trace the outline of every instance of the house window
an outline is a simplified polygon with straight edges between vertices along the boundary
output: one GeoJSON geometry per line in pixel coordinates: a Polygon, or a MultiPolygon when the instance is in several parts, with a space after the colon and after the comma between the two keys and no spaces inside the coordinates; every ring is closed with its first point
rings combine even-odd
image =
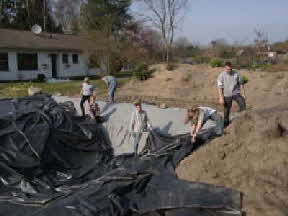
{"type": "Polygon", "coordinates": [[[18,66],[18,70],[26,71],[29,70],[38,70],[38,57],[37,53],[18,53],[17,56],[18,66]]]}
{"type": "Polygon", "coordinates": [[[8,58],[8,53],[0,53],[0,71],[9,71],[8,58]]]}
{"type": "Polygon", "coordinates": [[[73,54],[72,56],[73,64],[78,64],[79,62],[79,58],[78,54],[73,54]]]}
{"type": "Polygon", "coordinates": [[[63,54],[62,57],[62,63],[65,64],[69,64],[68,54],[63,54]]]}

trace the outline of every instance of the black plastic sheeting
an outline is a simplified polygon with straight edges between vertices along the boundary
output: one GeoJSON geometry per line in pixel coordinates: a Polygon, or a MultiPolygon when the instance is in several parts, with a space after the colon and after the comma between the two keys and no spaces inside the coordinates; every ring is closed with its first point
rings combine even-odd
{"type": "Polygon", "coordinates": [[[175,168],[180,161],[196,149],[197,142],[192,145],[189,135],[181,135],[173,137],[161,135],[155,132],[150,134],[143,152],[137,158],[131,154],[126,154],[115,157],[104,127],[88,119],[77,117],[75,109],[72,103],[57,104],[50,96],[41,95],[16,99],[0,99],[0,215],[11,216],[117,216],[139,215],[156,216],[203,216],[214,215],[218,216],[241,215],[241,194],[237,191],[226,188],[194,182],[189,182],[178,179],[175,173],[175,168]]]}

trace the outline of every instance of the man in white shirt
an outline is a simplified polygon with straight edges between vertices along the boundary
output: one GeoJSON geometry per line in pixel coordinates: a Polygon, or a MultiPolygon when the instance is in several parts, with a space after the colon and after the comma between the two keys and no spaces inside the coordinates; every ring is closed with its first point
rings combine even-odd
{"type": "Polygon", "coordinates": [[[90,104],[90,98],[94,93],[94,86],[90,84],[90,81],[88,77],[85,77],[84,82],[83,81],[82,86],[81,93],[80,93],[82,97],[81,96],[80,107],[82,112],[82,116],[85,116],[85,110],[84,105],[87,100],[90,104]]]}
{"type": "Polygon", "coordinates": [[[146,110],[145,112],[142,108],[142,105],[140,101],[136,101],[134,104],[136,111],[132,113],[130,128],[133,138],[134,152],[136,156],[138,153],[138,149],[139,143],[141,139],[143,132],[147,132],[148,129],[152,129],[152,126],[147,115],[146,110]]]}

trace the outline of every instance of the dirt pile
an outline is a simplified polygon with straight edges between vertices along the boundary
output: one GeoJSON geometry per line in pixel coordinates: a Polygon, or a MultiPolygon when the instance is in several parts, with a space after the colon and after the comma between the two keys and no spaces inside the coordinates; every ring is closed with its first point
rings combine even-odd
{"type": "MultiPolygon", "coordinates": [[[[249,216],[288,216],[288,209],[288,153],[288,106],[287,102],[288,92],[288,72],[271,72],[240,70],[240,74],[245,76],[250,80],[245,86],[247,98],[247,111],[241,114],[225,132],[224,136],[216,139],[202,147],[181,163],[177,170],[179,177],[187,180],[204,182],[231,187],[244,193],[244,208],[249,216]]],[[[154,65],[156,71],[151,79],[143,82],[134,81],[123,87],[119,92],[119,98],[129,100],[141,97],[146,101],[157,103],[166,103],[170,106],[183,107],[194,105],[207,105],[223,111],[222,107],[218,105],[218,97],[216,89],[216,79],[223,68],[212,68],[204,66],[178,65],[174,71],[167,71],[164,65],[154,65]]]]}
{"type": "Polygon", "coordinates": [[[227,130],[225,136],[216,139],[207,144],[180,163],[177,171],[178,177],[191,181],[199,181],[233,188],[243,192],[244,210],[248,215],[259,216],[288,216],[288,168],[288,138],[287,134],[288,124],[288,104],[285,106],[280,106],[259,111],[249,111],[240,115],[227,130]]]}
{"type": "MultiPolygon", "coordinates": [[[[117,93],[117,98],[121,101],[128,101],[132,100],[136,97],[141,97],[145,101],[155,103],[162,102],[166,102],[170,105],[180,107],[185,107],[193,105],[208,105],[219,109],[222,108],[218,103],[218,97],[216,87],[216,80],[218,76],[223,70],[223,68],[213,68],[203,65],[177,65],[175,71],[167,71],[163,64],[152,66],[155,71],[152,78],[146,81],[132,81],[123,87],[117,93]]],[[[266,72],[256,71],[240,70],[241,74],[246,76],[250,80],[246,86],[248,108],[258,108],[271,107],[282,102],[287,100],[288,92],[288,73],[282,72],[266,72]]]]}

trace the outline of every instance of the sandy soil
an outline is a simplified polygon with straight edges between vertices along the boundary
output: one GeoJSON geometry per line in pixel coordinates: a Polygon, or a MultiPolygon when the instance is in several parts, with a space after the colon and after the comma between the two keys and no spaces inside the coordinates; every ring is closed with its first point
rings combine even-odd
{"type": "MultiPolygon", "coordinates": [[[[177,170],[178,177],[188,180],[205,182],[237,189],[243,193],[243,207],[248,216],[288,216],[288,210],[288,139],[287,135],[288,125],[288,72],[260,72],[241,70],[241,73],[250,79],[246,86],[248,110],[240,114],[230,127],[226,129],[224,136],[216,139],[202,147],[196,152],[182,161],[177,170]]],[[[218,103],[215,80],[222,69],[213,69],[206,66],[199,66],[181,65],[174,71],[166,71],[163,65],[155,65],[156,71],[153,78],[143,82],[134,81],[121,88],[118,94],[118,100],[132,100],[139,98],[152,103],[160,103],[164,102],[171,106],[186,107],[193,105],[208,105],[222,111],[222,107],[218,103]]]]}
{"type": "MultiPolygon", "coordinates": [[[[178,65],[177,69],[173,71],[166,71],[164,65],[157,65],[153,67],[156,71],[153,76],[153,78],[143,82],[133,81],[121,88],[117,95],[118,100],[131,100],[140,96],[144,100],[153,103],[158,103],[165,102],[169,105],[180,107],[187,107],[195,104],[208,105],[217,108],[223,108],[218,105],[218,100],[216,86],[216,80],[219,74],[223,69],[215,68],[211,68],[207,66],[178,65]]],[[[288,72],[260,72],[241,70],[241,73],[249,78],[248,84],[246,84],[247,100],[249,108],[256,108],[270,107],[276,104],[287,101],[288,93],[288,72]]]]}

